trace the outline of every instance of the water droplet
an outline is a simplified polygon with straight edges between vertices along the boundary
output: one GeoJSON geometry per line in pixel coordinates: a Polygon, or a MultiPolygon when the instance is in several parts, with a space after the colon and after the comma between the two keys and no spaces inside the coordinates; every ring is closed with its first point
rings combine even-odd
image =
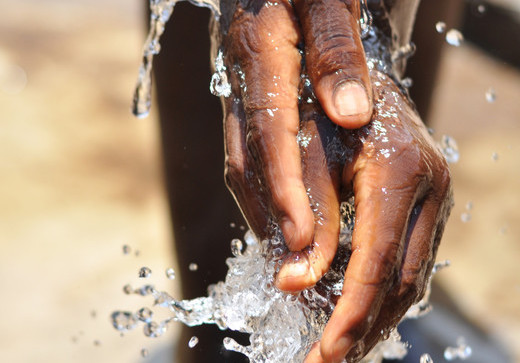
{"type": "Polygon", "coordinates": [[[149,353],[149,352],[146,348],[142,348],[141,351],[141,356],[143,357],[147,357],[149,353]]]}
{"type": "Polygon", "coordinates": [[[198,337],[194,336],[192,336],[189,341],[188,343],[188,347],[191,348],[193,348],[197,345],[199,341],[198,337]]]}
{"type": "Polygon", "coordinates": [[[436,23],[435,27],[437,32],[440,33],[444,33],[446,29],[446,25],[445,22],[440,21],[436,23]]]}
{"type": "Polygon", "coordinates": [[[457,347],[447,347],[444,352],[444,357],[447,361],[451,361],[457,359],[457,358],[463,360],[468,359],[472,355],[472,351],[471,347],[466,344],[464,337],[459,337],[457,340],[457,347]]]}
{"type": "Polygon", "coordinates": [[[360,28],[361,32],[361,38],[363,39],[367,37],[370,31],[373,20],[372,14],[368,8],[367,2],[366,0],[362,0],[360,4],[361,14],[359,21],[360,28]]]}
{"type": "Polygon", "coordinates": [[[135,251],[135,256],[138,257],[140,256],[140,251],[138,250],[135,251]]]}
{"type": "Polygon", "coordinates": [[[470,221],[471,219],[471,214],[466,212],[461,214],[461,221],[464,223],[466,223],[470,221]]]}
{"type": "Polygon", "coordinates": [[[466,204],[465,208],[469,211],[473,209],[473,203],[472,201],[468,201],[466,204]]]}
{"type": "Polygon", "coordinates": [[[166,275],[168,279],[172,280],[175,279],[175,272],[173,268],[168,268],[165,272],[166,275]]]}
{"type": "Polygon", "coordinates": [[[401,80],[401,85],[406,88],[409,88],[413,86],[413,79],[409,77],[407,77],[401,80]]]}
{"type": "Polygon", "coordinates": [[[90,315],[94,320],[97,316],[97,314],[96,310],[92,310],[90,313],[90,315]]]}
{"type": "Polygon", "coordinates": [[[231,242],[231,250],[232,254],[236,257],[242,255],[243,244],[241,240],[239,239],[233,239],[231,242]]]}
{"type": "Polygon", "coordinates": [[[111,316],[112,322],[112,326],[119,331],[126,331],[134,329],[137,325],[138,321],[136,317],[133,313],[129,312],[119,311],[115,311],[111,316]]]}
{"type": "Polygon", "coordinates": [[[464,38],[462,34],[459,30],[455,29],[450,29],[446,34],[446,39],[447,43],[453,46],[457,47],[461,45],[464,40],[464,38]]]}
{"type": "Polygon", "coordinates": [[[496,162],[497,160],[498,162],[499,156],[497,152],[493,152],[492,155],[492,160],[496,162]]]}
{"type": "Polygon", "coordinates": [[[445,260],[440,262],[435,263],[435,264],[432,270],[432,274],[435,274],[439,271],[445,268],[450,266],[451,265],[451,261],[449,260],[445,260]]]}
{"type": "Polygon", "coordinates": [[[210,92],[214,95],[220,97],[220,96],[227,97],[231,96],[231,86],[227,79],[226,68],[224,64],[224,58],[223,53],[221,49],[219,49],[217,56],[215,60],[215,68],[216,72],[212,76],[210,83],[210,92]]]}
{"type": "Polygon", "coordinates": [[[496,100],[496,91],[493,89],[495,88],[489,88],[486,92],[485,96],[488,103],[494,103],[496,100]]]}
{"type": "Polygon", "coordinates": [[[142,267],[139,271],[139,278],[149,278],[151,275],[151,269],[147,267],[142,267]]]}
{"type": "Polygon", "coordinates": [[[198,269],[198,265],[195,263],[190,263],[188,268],[189,268],[190,271],[197,271],[198,269]]]}
{"type": "Polygon", "coordinates": [[[131,285],[130,284],[126,284],[123,288],[124,293],[127,294],[132,294],[134,291],[131,285]]]}
{"type": "Polygon", "coordinates": [[[93,344],[95,345],[93,346],[100,346],[101,344],[102,343],[98,340],[94,340],[93,344]]]}
{"type": "Polygon", "coordinates": [[[137,315],[138,315],[139,320],[143,321],[143,322],[147,323],[151,322],[152,316],[153,318],[153,314],[152,310],[146,307],[144,307],[139,310],[137,315]]]}
{"type": "Polygon", "coordinates": [[[237,225],[233,222],[231,222],[230,225],[231,228],[235,228],[236,226],[237,225]]]}
{"type": "Polygon", "coordinates": [[[483,4],[479,4],[477,7],[477,12],[480,14],[484,14],[486,11],[487,10],[485,5],[483,4]]]}
{"type": "Polygon", "coordinates": [[[422,354],[420,358],[420,363],[433,363],[433,359],[431,357],[428,353],[424,353],[426,354],[422,354]]]}
{"type": "Polygon", "coordinates": [[[455,140],[451,137],[447,135],[443,135],[440,143],[441,149],[448,163],[454,163],[458,162],[460,156],[459,153],[457,144],[455,140]]]}
{"type": "Polygon", "coordinates": [[[149,322],[144,325],[144,327],[143,331],[145,336],[155,338],[163,335],[166,330],[166,325],[164,324],[159,324],[155,322],[149,322]]]}
{"type": "Polygon", "coordinates": [[[127,255],[128,254],[131,252],[131,247],[128,245],[123,245],[122,251],[123,249],[123,254],[127,255]]]}
{"type": "Polygon", "coordinates": [[[153,285],[143,285],[136,291],[142,296],[147,296],[153,294],[155,291],[153,285]]]}

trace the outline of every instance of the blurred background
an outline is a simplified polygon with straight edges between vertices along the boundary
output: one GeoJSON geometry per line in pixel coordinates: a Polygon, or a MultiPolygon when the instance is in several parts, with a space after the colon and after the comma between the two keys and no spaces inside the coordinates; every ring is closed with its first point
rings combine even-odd
{"type": "MultiPolygon", "coordinates": [[[[130,112],[130,103],[145,35],[145,7],[140,0],[0,0],[0,272],[1,300],[0,349],[2,362],[171,362],[178,330],[170,329],[162,339],[145,338],[139,329],[122,337],[110,326],[109,315],[115,309],[134,310],[151,302],[142,297],[124,295],[124,284],[139,285],[138,271],[143,265],[152,268],[152,283],[178,297],[178,287],[163,272],[174,264],[171,232],[163,182],[156,110],[145,120],[135,119],[130,112]],[[148,357],[141,356],[142,348],[148,349],[148,357]],[[128,255],[123,253],[124,244],[130,248],[128,255]]],[[[448,134],[458,142],[460,161],[452,165],[456,202],[439,254],[439,260],[450,259],[452,266],[436,278],[453,297],[460,309],[484,331],[503,344],[515,362],[520,362],[520,70],[519,46],[520,3],[516,0],[496,0],[485,2],[467,1],[461,21],[446,28],[457,26],[467,38],[460,47],[445,45],[429,119],[436,141],[448,134]]],[[[445,37],[432,26],[431,37],[445,37]]]]}

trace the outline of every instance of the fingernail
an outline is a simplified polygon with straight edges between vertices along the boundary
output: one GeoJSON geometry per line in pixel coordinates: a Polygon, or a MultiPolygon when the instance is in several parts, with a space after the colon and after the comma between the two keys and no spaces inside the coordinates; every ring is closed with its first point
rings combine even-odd
{"type": "Polygon", "coordinates": [[[340,338],[339,338],[334,347],[334,362],[342,362],[345,357],[351,348],[352,346],[352,341],[350,338],[346,337],[342,337],[340,338]]]}
{"type": "Polygon", "coordinates": [[[359,82],[353,81],[346,82],[343,82],[336,86],[333,97],[335,109],[340,116],[351,116],[368,112],[369,110],[369,103],[367,94],[365,89],[359,82]]]}
{"type": "Polygon", "coordinates": [[[277,280],[282,280],[290,278],[292,279],[296,278],[300,278],[308,274],[308,264],[303,260],[297,262],[292,262],[284,264],[281,268],[277,276],[277,280]]]}

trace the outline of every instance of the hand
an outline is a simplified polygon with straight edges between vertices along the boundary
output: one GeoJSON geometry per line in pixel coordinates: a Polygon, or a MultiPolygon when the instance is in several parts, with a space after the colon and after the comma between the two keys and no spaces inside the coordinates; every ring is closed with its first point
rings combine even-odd
{"type": "Polygon", "coordinates": [[[300,151],[296,139],[300,123],[298,103],[302,57],[298,47],[304,40],[306,66],[317,97],[326,113],[332,121],[345,128],[357,128],[369,122],[372,111],[372,94],[357,22],[359,15],[359,1],[323,0],[310,1],[296,0],[293,7],[288,0],[266,1],[242,1],[238,2],[231,18],[222,17],[221,40],[233,94],[223,100],[225,113],[226,179],[253,231],[261,237],[265,237],[268,215],[272,215],[281,228],[288,248],[292,251],[299,251],[309,246],[317,238],[325,242],[313,248],[320,257],[312,283],[316,282],[327,269],[334,254],[332,246],[336,243],[339,223],[339,210],[327,209],[331,220],[338,222],[324,225],[315,224],[303,179],[300,151]]]}
{"type": "MultiPolygon", "coordinates": [[[[352,152],[352,160],[347,160],[341,171],[340,189],[337,188],[338,179],[328,186],[319,178],[303,175],[309,181],[318,179],[313,185],[317,203],[322,203],[321,196],[331,193],[322,191],[334,189],[346,197],[353,194],[355,198],[356,215],[352,243],[352,254],[346,271],[343,292],[325,329],[320,342],[314,346],[306,359],[305,363],[338,362],[347,357],[349,361],[359,361],[382,337],[381,332],[394,328],[410,306],[422,298],[434,262],[437,249],[452,204],[450,176],[447,163],[425,128],[414,109],[391,80],[381,73],[373,72],[372,81],[374,92],[375,111],[370,124],[356,131],[344,130],[344,143],[352,152]]],[[[286,284],[295,276],[299,285],[301,272],[312,270],[311,252],[301,252],[297,263],[286,263],[277,277],[286,284]]],[[[324,146],[321,153],[322,157],[334,170],[329,175],[338,175],[337,156],[326,153],[331,147],[324,146]]],[[[315,116],[311,118],[319,133],[323,136],[323,120],[315,116]]],[[[314,162],[313,170],[317,169],[319,163],[314,162]]],[[[315,154],[311,159],[318,160],[315,154]]]]}

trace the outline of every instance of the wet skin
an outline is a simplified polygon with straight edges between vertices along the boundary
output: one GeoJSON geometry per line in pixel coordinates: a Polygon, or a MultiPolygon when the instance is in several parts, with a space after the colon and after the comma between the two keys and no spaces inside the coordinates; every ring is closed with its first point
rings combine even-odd
{"type": "Polygon", "coordinates": [[[228,28],[223,30],[221,40],[232,86],[232,96],[223,99],[225,113],[226,179],[252,229],[260,236],[266,236],[269,215],[280,224],[289,252],[275,280],[281,290],[296,291],[314,285],[328,269],[337,248],[339,229],[339,203],[353,195],[355,199],[356,217],[352,245],[352,255],[346,273],[343,292],[319,342],[308,355],[306,362],[339,362],[345,357],[353,361],[359,360],[381,337],[381,332],[395,326],[411,304],[422,297],[451,205],[451,184],[447,164],[412,106],[387,76],[367,70],[356,20],[359,16],[359,1],[294,1],[294,6],[285,1],[269,4],[262,2],[239,2],[228,28]],[[313,96],[301,81],[301,57],[298,47],[303,41],[306,67],[317,101],[299,104],[298,96],[301,91],[303,100],[313,96]],[[309,144],[301,147],[297,141],[298,132],[309,144]]]}

